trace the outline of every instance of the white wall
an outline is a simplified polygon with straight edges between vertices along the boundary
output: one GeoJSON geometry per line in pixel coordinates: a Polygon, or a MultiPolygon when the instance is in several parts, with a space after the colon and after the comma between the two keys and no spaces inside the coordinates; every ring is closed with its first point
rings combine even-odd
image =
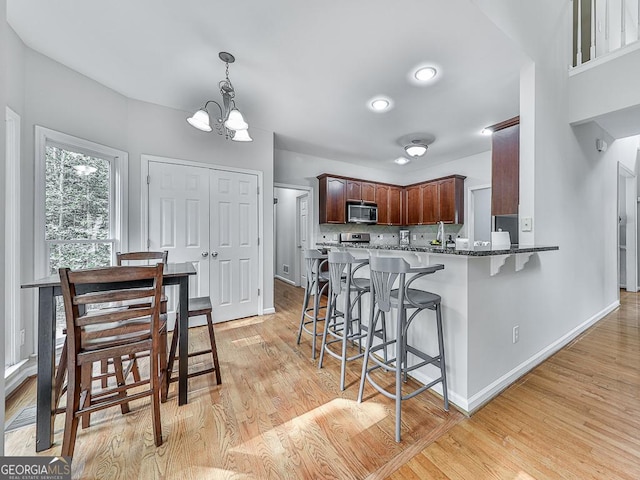
{"type": "Polygon", "coordinates": [[[299,282],[299,277],[295,268],[298,251],[296,243],[297,197],[305,193],[304,191],[285,188],[274,188],[274,196],[279,201],[276,205],[276,219],[275,228],[276,232],[275,267],[275,274],[280,277],[294,283],[299,282]],[[283,267],[285,264],[289,266],[289,272],[285,273],[283,267]]]}
{"type": "MultiPolygon", "coordinates": [[[[23,118],[23,138],[21,179],[23,223],[21,229],[22,247],[21,270],[23,282],[34,278],[33,250],[34,241],[34,127],[38,125],[129,152],[129,248],[134,249],[143,248],[141,234],[141,153],[218,165],[263,171],[263,181],[264,260],[263,281],[264,309],[273,309],[273,211],[272,207],[273,185],[273,133],[252,129],[253,142],[249,144],[227,142],[217,135],[200,132],[190,127],[185,120],[189,113],[126,98],[118,93],[32,50],[17,39],[9,44],[11,65],[17,71],[23,68],[23,87],[19,87],[18,76],[13,80],[12,97],[23,100],[23,107],[16,110],[23,118]]],[[[23,318],[27,339],[23,357],[34,351],[33,336],[35,291],[24,294],[23,318]]]]}
{"type": "Polygon", "coordinates": [[[585,121],[606,113],[620,110],[640,104],[640,88],[638,88],[638,78],[640,78],[640,50],[636,50],[591,68],[583,68],[577,73],[571,76],[569,80],[570,112],[569,122],[573,123],[585,121]]]}
{"type": "MultiPolygon", "coordinates": [[[[8,26],[6,22],[6,0],[0,0],[0,106],[4,112],[4,106],[8,104],[7,89],[7,84],[5,72],[8,70],[7,49],[8,26]]],[[[5,332],[5,283],[4,279],[5,263],[5,239],[4,235],[0,235],[0,278],[0,331],[5,332]]],[[[0,185],[3,186],[1,190],[4,194],[5,177],[6,173],[6,153],[5,146],[6,142],[5,133],[5,122],[0,122],[0,185]]],[[[3,373],[0,377],[0,426],[2,426],[4,431],[5,390],[4,383],[4,371],[5,357],[4,340],[0,344],[0,361],[3,366],[3,373]]],[[[6,200],[3,193],[0,197],[0,225],[4,225],[5,217],[6,200]]],[[[0,442],[0,455],[4,455],[4,435],[1,435],[0,442]]]]}
{"type": "Polygon", "coordinates": [[[521,211],[533,216],[533,231],[529,236],[534,243],[544,245],[558,245],[561,249],[551,257],[540,254],[540,272],[533,295],[540,299],[537,311],[525,312],[526,328],[521,328],[520,342],[501,360],[506,370],[534,356],[558,339],[591,321],[598,319],[618,302],[617,271],[617,220],[616,209],[617,161],[620,153],[614,146],[602,154],[595,150],[595,139],[607,134],[595,124],[587,124],[571,129],[570,124],[570,93],[567,67],[571,54],[571,3],[546,0],[535,2],[513,2],[509,0],[474,0],[476,4],[531,57],[531,63],[523,65],[521,84],[521,211]]]}

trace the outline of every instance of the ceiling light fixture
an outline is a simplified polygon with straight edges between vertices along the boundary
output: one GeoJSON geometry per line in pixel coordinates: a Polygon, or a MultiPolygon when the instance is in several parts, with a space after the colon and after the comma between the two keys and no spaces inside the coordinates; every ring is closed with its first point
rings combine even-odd
{"type": "Polygon", "coordinates": [[[372,99],[369,103],[370,108],[374,111],[380,112],[388,110],[391,106],[391,102],[389,99],[381,97],[377,97],[377,98],[372,99]]]}
{"type": "Polygon", "coordinates": [[[428,146],[420,141],[422,140],[414,140],[409,144],[404,146],[406,153],[410,156],[415,158],[422,156],[426,153],[428,146]]]}
{"type": "Polygon", "coordinates": [[[438,71],[433,67],[422,67],[417,70],[414,74],[417,81],[424,82],[429,81],[435,77],[438,71]]]}
{"type": "Polygon", "coordinates": [[[405,165],[409,163],[410,163],[410,159],[409,159],[405,157],[399,157],[393,161],[399,165],[405,165]]]}
{"type": "Polygon", "coordinates": [[[492,135],[493,131],[492,129],[488,128],[484,128],[481,130],[481,134],[487,136],[488,136],[492,135]]]}
{"type": "Polygon", "coordinates": [[[248,125],[241,113],[236,107],[235,102],[235,90],[229,78],[229,64],[235,62],[235,58],[232,54],[225,52],[219,52],[219,58],[226,64],[226,78],[218,83],[219,89],[222,96],[222,106],[217,102],[213,100],[208,100],[203,107],[194,113],[191,117],[187,118],[187,122],[194,127],[202,131],[211,132],[213,129],[211,125],[211,117],[206,107],[211,103],[215,104],[219,110],[219,117],[215,119],[214,126],[218,134],[223,135],[228,139],[235,141],[249,142],[253,141],[248,132],[248,125]]]}

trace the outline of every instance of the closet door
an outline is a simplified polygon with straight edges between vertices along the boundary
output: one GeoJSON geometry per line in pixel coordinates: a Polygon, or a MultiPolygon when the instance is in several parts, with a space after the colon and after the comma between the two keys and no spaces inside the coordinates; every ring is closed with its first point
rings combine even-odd
{"type": "Polygon", "coordinates": [[[210,255],[211,267],[210,289],[213,306],[213,318],[216,322],[256,315],[258,311],[259,260],[258,237],[258,188],[256,175],[219,170],[210,170],[211,216],[210,231],[211,251],[210,255]]]}
{"type": "MultiPolygon", "coordinates": [[[[149,162],[149,188],[148,193],[149,217],[149,229],[148,250],[153,251],[169,250],[168,261],[172,263],[192,262],[199,274],[190,277],[189,293],[190,297],[205,296],[209,295],[210,265],[209,257],[210,253],[210,200],[209,169],[162,162],[149,162]]],[[[173,314],[177,305],[178,294],[177,287],[169,287],[167,294],[169,298],[169,307],[173,314]]]]}

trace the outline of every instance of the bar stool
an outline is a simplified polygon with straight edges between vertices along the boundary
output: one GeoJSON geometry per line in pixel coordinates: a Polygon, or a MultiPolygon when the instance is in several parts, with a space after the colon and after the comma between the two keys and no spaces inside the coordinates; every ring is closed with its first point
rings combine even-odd
{"type": "MultiPolygon", "coordinates": [[[[370,292],[370,279],[356,277],[355,273],[363,267],[369,264],[369,259],[357,260],[348,252],[332,252],[328,253],[329,275],[329,289],[327,313],[324,329],[318,368],[322,368],[325,352],[341,361],[340,389],[345,390],[346,362],[361,358],[364,354],[361,347],[361,340],[367,336],[367,326],[362,324],[362,311],[361,300],[363,295],[370,292]],[[347,357],[347,345],[349,341],[353,343],[358,342],[358,354],[347,357]],[[338,299],[339,295],[344,295],[344,308],[342,312],[338,308],[338,299]],[[329,346],[338,342],[341,347],[340,354],[332,350],[329,346]],[[357,306],[357,316],[353,316],[353,311],[357,306]],[[352,299],[352,294],[356,295],[352,299]]],[[[384,319],[382,319],[382,328],[375,333],[386,342],[386,331],[384,319]]],[[[386,358],[386,348],[384,353],[386,358]]]]}
{"type": "Polygon", "coordinates": [[[411,288],[411,284],[419,278],[443,269],[443,265],[439,264],[426,267],[411,268],[403,258],[390,258],[370,257],[370,270],[371,280],[374,290],[375,311],[371,310],[370,328],[365,349],[362,373],[358,396],[358,402],[362,401],[365,377],[374,388],[387,397],[395,400],[396,414],[396,427],[395,431],[396,443],[401,441],[401,402],[417,395],[441,382],[442,384],[445,411],[449,410],[441,309],[441,297],[433,293],[411,288]],[[435,311],[439,351],[437,356],[433,357],[408,344],[407,333],[409,326],[419,313],[426,309],[435,311]],[[430,364],[440,369],[440,377],[406,395],[402,395],[402,383],[407,380],[407,373],[430,364]],[[386,313],[390,312],[392,308],[397,310],[396,338],[375,346],[373,344],[375,326],[380,318],[384,319],[386,313]],[[395,393],[390,393],[371,377],[371,372],[381,368],[395,373],[395,393]],[[395,345],[395,357],[384,361],[372,355],[388,345],[395,345]],[[408,358],[409,353],[423,361],[409,367],[408,358]],[[407,309],[415,310],[407,319],[407,309]],[[407,281],[406,274],[416,274],[407,281]],[[398,278],[398,288],[392,288],[398,278]],[[369,361],[375,365],[369,368],[369,361]]]}
{"type": "MultiPolygon", "coordinates": [[[[187,373],[187,378],[190,378],[211,373],[215,373],[216,381],[216,385],[221,385],[221,376],[216,343],[212,315],[212,306],[210,297],[199,297],[189,298],[188,303],[188,318],[204,315],[206,318],[208,333],[209,347],[204,349],[193,352],[188,352],[187,358],[212,354],[212,363],[210,367],[187,373]]],[[[174,382],[179,380],[179,376],[173,376],[174,361],[179,360],[178,351],[178,342],[180,334],[179,326],[180,322],[179,313],[177,313],[168,357],[166,379],[162,392],[162,400],[166,402],[170,383],[174,382]]],[[[175,310],[179,312],[179,305],[175,310]]]]}
{"type": "Polygon", "coordinates": [[[304,297],[300,323],[297,338],[297,344],[300,344],[302,332],[309,333],[312,337],[312,358],[316,359],[316,338],[323,334],[317,332],[317,321],[325,321],[325,317],[319,317],[320,310],[324,309],[326,314],[326,306],[320,306],[320,298],[327,288],[328,284],[328,278],[327,273],[321,270],[326,263],[328,256],[315,249],[309,249],[304,252],[306,275],[305,297],[304,297]],[[309,306],[310,301],[312,294],[314,297],[313,302],[313,306],[309,306]],[[308,325],[312,325],[311,330],[308,325]]]}

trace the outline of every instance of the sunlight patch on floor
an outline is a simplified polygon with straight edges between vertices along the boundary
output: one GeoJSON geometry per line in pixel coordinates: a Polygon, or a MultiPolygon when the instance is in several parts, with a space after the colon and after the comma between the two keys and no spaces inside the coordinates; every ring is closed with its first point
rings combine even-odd
{"type": "Polygon", "coordinates": [[[231,342],[234,346],[249,346],[262,343],[264,341],[262,336],[258,335],[254,335],[254,336],[247,337],[235,340],[231,342]]]}
{"type": "Polygon", "coordinates": [[[252,475],[235,471],[211,467],[197,466],[192,466],[187,469],[175,473],[175,478],[195,478],[203,480],[217,480],[221,479],[248,480],[254,480],[258,477],[252,475]]]}
{"type": "Polygon", "coordinates": [[[214,324],[216,330],[225,331],[248,326],[261,324],[265,321],[263,316],[256,316],[254,317],[249,317],[244,319],[240,319],[224,322],[214,324]]]}
{"type": "Polygon", "coordinates": [[[236,447],[230,448],[232,452],[254,455],[259,454],[258,446],[268,443],[265,439],[301,435],[305,432],[317,429],[320,423],[324,423],[322,419],[337,416],[341,418],[350,418],[352,422],[349,426],[349,432],[355,435],[369,428],[384,419],[387,415],[384,406],[373,402],[358,403],[353,400],[338,398],[296,417],[236,447]]]}

